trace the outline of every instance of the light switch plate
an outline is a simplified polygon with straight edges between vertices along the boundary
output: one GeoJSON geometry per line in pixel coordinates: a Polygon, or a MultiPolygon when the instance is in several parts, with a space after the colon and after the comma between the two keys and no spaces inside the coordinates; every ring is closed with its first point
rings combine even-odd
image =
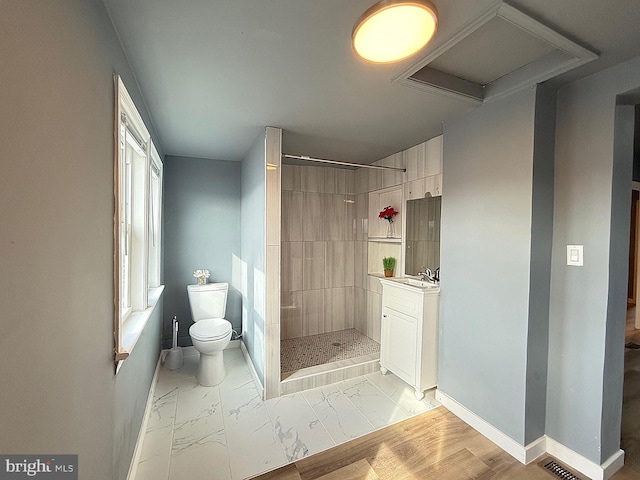
{"type": "Polygon", "coordinates": [[[567,265],[574,266],[583,266],[583,245],[567,245],[567,265]]]}

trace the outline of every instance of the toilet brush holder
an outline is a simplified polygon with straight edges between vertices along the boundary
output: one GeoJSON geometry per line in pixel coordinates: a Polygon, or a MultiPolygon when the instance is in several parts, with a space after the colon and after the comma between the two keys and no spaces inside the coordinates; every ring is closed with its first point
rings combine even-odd
{"type": "Polygon", "coordinates": [[[182,348],[177,346],[178,323],[176,315],[174,316],[172,322],[173,339],[172,343],[172,347],[167,354],[164,361],[164,365],[170,370],[177,370],[183,366],[183,359],[182,348]]]}
{"type": "Polygon", "coordinates": [[[180,369],[183,365],[183,356],[182,347],[176,347],[171,348],[168,352],[164,362],[165,367],[171,370],[175,370],[180,369]]]}

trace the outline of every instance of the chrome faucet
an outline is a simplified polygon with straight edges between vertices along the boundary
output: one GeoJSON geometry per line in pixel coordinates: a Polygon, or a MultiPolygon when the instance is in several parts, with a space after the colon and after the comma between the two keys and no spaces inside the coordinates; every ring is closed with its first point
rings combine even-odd
{"type": "Polygon", "coordinates": [[[432,273],[430,269],[424,266],[421,266],[422,270],[418,270],[417,274],[421,281],[425,281],[429,280],[432,276],[432,273]]]}
{"type": "Polygon", "coordinates": [[[422,270],[417,272],[418,277],[423,281],[429,281],[435,283],[439,283],[440,279],[440,267],[436,268],[435,272],[432,272],[428,267],[422,266],[422,270]]]}

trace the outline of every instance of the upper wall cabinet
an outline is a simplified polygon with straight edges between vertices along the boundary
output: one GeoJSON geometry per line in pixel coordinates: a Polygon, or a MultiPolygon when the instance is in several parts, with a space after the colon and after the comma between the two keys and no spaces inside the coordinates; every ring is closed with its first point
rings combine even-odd
{"type": "Polygon", "coordinates": [[[405,158],[407,171],[406,174],[406,182],[404,183],[406,200],[410,200],[420,198],[427,196],[438,196],[442,195],[442,180],[443,136],[440,135],[428,141],[415,146],[403,152],[405,158]]]}

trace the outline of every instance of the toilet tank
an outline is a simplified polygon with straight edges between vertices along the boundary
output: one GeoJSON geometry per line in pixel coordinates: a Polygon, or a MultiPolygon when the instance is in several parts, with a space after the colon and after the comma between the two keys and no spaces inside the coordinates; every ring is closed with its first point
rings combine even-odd
{"type": "Polygon", "coordinates": [[[187,289],[191,313],[193,321],[197,321],[207,318],[224,318],[226,306],[228,287],[228,283],[212,283],[204,285],[188,285],[187,289]]]}

